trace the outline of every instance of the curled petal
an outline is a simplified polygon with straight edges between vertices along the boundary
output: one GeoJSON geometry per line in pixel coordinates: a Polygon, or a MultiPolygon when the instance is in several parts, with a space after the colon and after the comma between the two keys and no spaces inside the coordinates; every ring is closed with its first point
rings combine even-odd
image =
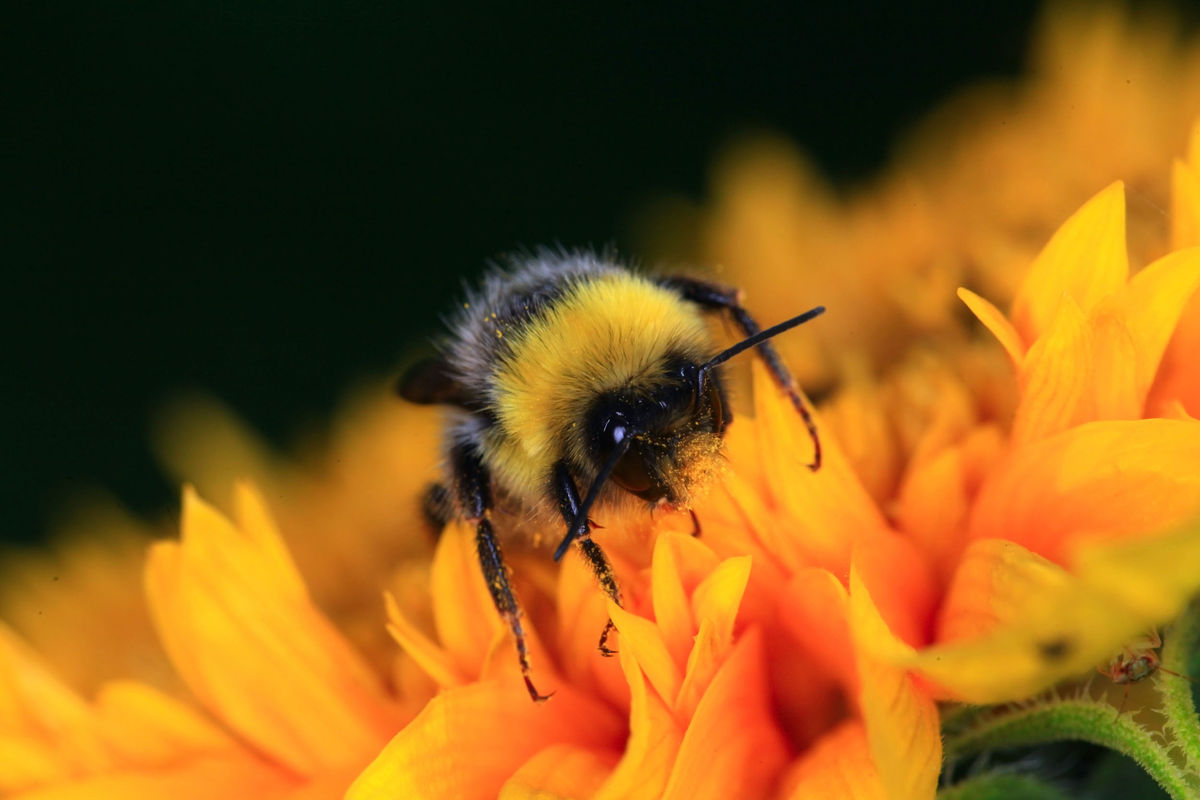
{"type": "Polygon", "coordinates": [[[957,291],[957,296],[995,337],[1002,346],[1015,366],[1020,367],[1025,359],[1026,347],[1017,331],[1005,315],[990,302],[972,291],[960,287],[957,291]]]}

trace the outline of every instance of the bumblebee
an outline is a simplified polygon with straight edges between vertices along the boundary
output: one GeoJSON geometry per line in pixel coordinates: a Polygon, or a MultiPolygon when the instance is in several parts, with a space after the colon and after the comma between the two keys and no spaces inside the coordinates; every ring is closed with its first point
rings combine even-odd
{"type": "MultiPolygon", "coordinates": [[[[448,495],[457,515],[476,526],[476,550],[495,606],[512,630],[525,686],[535,702],[548,698],[534,687],[520,612],[490,515],[498,497],[505,504],[561,519],[566,529],[553,557],[558,561],[574,543],[589,562],[604,593],[620,606],[621,596],[610,562],[591,535],[591,510],[629,503],[689,509],[696,491],[713,478],[731,413],[720,364],[754,346],[805,422],[814,445],[813,470],[820,466],[820,446],[816,428],[789,372],[768,339],[824,312],[820,306],[763,331],[741,304],[737,290],[684,276],[652,277],[636,273],[610,258],[589,252],[540,250],[488,275],[449,322],[450,334],[439,343],[439,355],[412,366],[398,383],[399,395],[413,403],[446,405],[452,409],[447,428],[448,495]],[[710,312],[726,313],[746,337],[723,351],[714,345],[705,317],[710,312]]],[[[600,653],[613,655],[606,645],[611,619],[600,636],[600,653]]]]}

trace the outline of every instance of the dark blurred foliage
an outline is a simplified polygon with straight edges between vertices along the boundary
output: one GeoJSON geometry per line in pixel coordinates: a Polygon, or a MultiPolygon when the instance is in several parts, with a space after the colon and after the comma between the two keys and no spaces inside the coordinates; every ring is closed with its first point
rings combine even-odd
{"type": "Polygon", "coordinates": [[[843,3],[728,4],[723,10],[637,3],[416,4],[299,1],[247,3],[31,3],[8,11],[0,55],[5,121],[0,130],[3,195],[3,423],[0,539],[36,540],[63,498],[76,487],[105,486],[137,511],[169,506],[176,490],[157,471],[147,443],[147,423],[166,396],[195,388],[221,397],[267,436],[283,444],[302,422],[322,420],[353,379],[391,370],[407,345],[433,330],[463,278],[477,273],[486,258],[521,245],[614,243],[626,250],[630,209],[664,192],[702,196],[707,166],[722,144],[744,129],[771,129],[793,137],[837,181],[866,176],[882,164],[895,137],[954,88],[981,77],[1018,73],[1035,9],[1032,3],[918,5],[843,3]]]}

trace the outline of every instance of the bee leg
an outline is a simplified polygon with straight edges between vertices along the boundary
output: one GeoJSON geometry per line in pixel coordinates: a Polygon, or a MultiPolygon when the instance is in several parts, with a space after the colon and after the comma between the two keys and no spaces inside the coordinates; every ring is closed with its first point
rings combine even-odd
{"type": "Polygon", "coordinates": [[[522,612],[511,586],[508,569],[504,562],[498,541],[489,518],[492,502],[490,476],[478,453],[470,445],[458,445],[451,452],[450,457],[458,499],[466,517],[476,524],[475,544],[482,571],[494,604],[501,617],[507,622],[514,637],[522,676],[529,695],[536,702],[543,702],[551,696],[539,694],[531,679],[531,667],[525,635],[521,621],[522,612]]]}
{"type": "MultiPolygon", "coordinates": [[[[670,276],[659,280],[660,285],[675,290],[685,299],[707,309],[727,311],[748,338],[760,332],[761,328],[740,302],[740,294],[737,290],[717,284],[682,276],[670,276]]],[[[760,354],[775,379],[787,393],[793,405],[801,416],[814,446],[814,455],[809,467],[814,471],[820,468],[822,457],[821,445],[815,423],[810,412],[802,400],[797,384],[771,342],[766,340],[757,345],[760,354]]]]}
{"type": "MultiPolygon", "coordinates": [[[[602,590],[618,607],[623,604],[612,566],[601,548],[590,536],[590,521],[585,520],[582,524],[576,540],[580,550],[589,563],[602,590]]],[[[560,512],[568,525],[572,524],[575,520],[582,502],[576,486],[565,463],[560,461],[555,465],[552,480],[552,491],[559,505],[560,512]]],[[[613,621],[608,619],[599,640],[598,649],[603,656],[610,657],[618,652],[607,647],[608,638],[615,627],[613,621]]]]}

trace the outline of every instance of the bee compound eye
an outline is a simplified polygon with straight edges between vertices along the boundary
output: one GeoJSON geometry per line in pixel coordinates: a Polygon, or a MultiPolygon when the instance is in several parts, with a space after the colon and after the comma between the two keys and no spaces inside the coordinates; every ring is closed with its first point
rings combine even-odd
{"type": "Polygon", "coordinates": [[[646,497],[648,493],[654,493],[658,486],[658,482],[653,478],[642,455],[636,447],[626,452],[620,459],[612,473],[612,479],[618,486],[638,496],[646,497]]]}

